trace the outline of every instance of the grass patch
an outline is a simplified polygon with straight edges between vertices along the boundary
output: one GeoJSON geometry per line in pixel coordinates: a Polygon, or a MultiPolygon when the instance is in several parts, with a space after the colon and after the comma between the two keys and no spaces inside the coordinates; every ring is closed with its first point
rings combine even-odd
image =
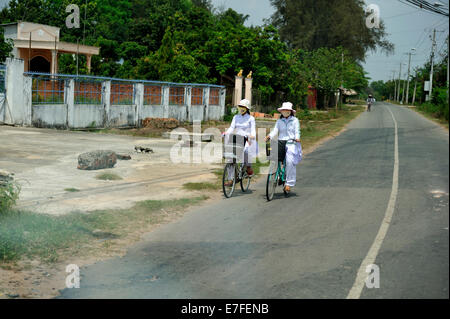
{"type": "Polygon", "coordinates": [[[348,107],[343,105],[342,109],[337,111],[331,110],[329,115],[321,115],[321,122],[314,119],[309,119],[301,120],[301,136],[302,148],[305,150],[312,146],[323,138],[339,132],[342,128],[361,113],[365,111],[365,107],[357,106],[348,107]]]}
{"type": "Polygon", "coordinates": [[[183,188],[187,189],[188,190],[216,190],[221,188],[221,185],[217,183],[210,183],[204,182],[202,183],[187,183],[183,184],[183,188]]]}
{"type": "Polygon", "coordinates": [[[422,115],[431,120],[443,126],[448,129],[449,129],[449,121],[447,120],[443,117],[436,116],[436,113],[429,112],[428,110],[420,106],[418,107],[410,108],[412,109],[418,113],[422,114],[422,115]]]}
{"type": "Polygon", "coordinates": [[[75,188],[67,188],[65,189],[64,190],[64,191],[69,192],[80,192],[80,190],[75,188]]]}
{"type": "Polygon", "coordinates": [[[13,262],[25,258],[38,258],[45,262],[57,262],[61,256],[74,256],[86,254],[90,249],[95,249],[95,245],[103,249],[114,246],[113,240],[118,238],[123,239],[136,232],[145,231],[151,225],[163,223],[169,215],[208,199],[205,195],[200,197],[161,201],[154,200],[139,202],[131,209],[97,211],[89,213],[74,213],[63,216],[53,216],[24,212],[11,211],[0,215],[0,264],[13,262]]]}
{"type": "Polygon", "coordinates": [[[111,181],[118,180],[122,180],[122,177],[121,177],[114,173],[103,173],[96,175],[96,177],[95,178],[100,180],[111,181]]]}

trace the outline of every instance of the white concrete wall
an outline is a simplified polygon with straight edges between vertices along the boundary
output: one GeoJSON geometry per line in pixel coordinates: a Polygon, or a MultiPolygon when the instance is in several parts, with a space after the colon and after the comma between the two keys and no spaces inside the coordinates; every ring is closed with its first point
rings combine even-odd
{"type": "Polygon", "coordinates": [[[203,90],[204,105],[191,105],[191,87],[185,88],[185,105],[169,105],[169,86],[162,86],[162,105],[144,105],[143,99],[144,87],[143,83],[135,83],[133,105],[110,105],[110,99],[111,81],[105,81],[102,85],[102,104],[94,105],[74,104],[74,79],[67,79],[65,83],[64,104],[38,104],[32,105],[32,76],[24,76],[24,60],[9,59],[5,62],[7,66],[6,77],[6,93],[5,102],[0,107],[0,122],[19,125],[33,125],[39,127],[73,128],[104,127],[138,127],[144,118],[174,118],[180,121],[194,121],[219,120],[223,118],[225,111],[225,89],[221,89],[220,105],[209,105],[209,87],[203,90]]]}
{"type": "Polygon", "coordinates": [[[137,124],[135,121],[136,109],[136,105],[111,105],[110,110],[110,118],[109,120],[111,127],[119,127],[136,126],[137,124]]]}
{"type": "Polygon", "coordinates": [[[18,125],[31,125],[31,106],[28,99],[31,94],[31,82],[23,77],[24,67],[24,61],[19,59],[14,59],[8,58],[6,61],[6,85],[5,83],[6,91],[6,98],[10,112],[6,112],[5,122],[18,125]]]}
{"type": "Polygon", "coordinates": [[[61,128],[59,129],[67,128],[67,104],[49,104],[47,105],[41,104],[33,106],[32,125],[36,127],[45,128],[61,128]]]}
{"type": "Polygon", "coordinates": [[[104,108],[100,105],[94,105],[74,104],[72,123],[70,124],[70,128],[78,128],[99,127],[104,127],[104,108]]]}
{"type": "Polygon", "coordinates": [[[5,121],[6,101],[4,93],[0,93],[0,123],[4,123],[5,121]]]}
{"type": "Polygon", "coordinates": [[[149,118],[149,117],[154,118],[164,118],[164,106],[162,105],[144,105],[142,109],[142,119],[149,118]]]}

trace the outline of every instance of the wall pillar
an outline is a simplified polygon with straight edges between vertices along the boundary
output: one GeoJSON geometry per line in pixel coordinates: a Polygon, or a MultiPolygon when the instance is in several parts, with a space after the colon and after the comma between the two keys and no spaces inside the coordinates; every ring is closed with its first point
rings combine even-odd
{"type": "Polygon", "coordinates": [[[235,92],[234,97],[233,106],[237,106],[242,99],[242,93],[243,77],[241,76],[236,76],[235,79],[235,92]]]}
{"type": "Polygon", "coordinates": [[[163,95],[163,118],[168,118],[169,116],[169,101],[170,87],[166,86],[164,86],[162,87],[163,95]]]}
{"type": "Polygon", "coordinates": [[[141,127],[141,122],[143,115],[144,92],[144,84],[142,83],[138,83],[134,84],[134,90],[135,94],[134,98],[135,110],[135,126],[137,127],[141,127]]]}
{"type": "Polygon", "coordinates": [[[220,91],[219,102],[219,104],[221,108],[221,116],[222,120],[225,115],[225,111],[226,93],[226,88],[222,88],[220,91]]]}
{"type": "Polygon", "coordinates": [[[245,81],[245,99],[249,100],[250,101],[250,105],[252,105],[252,78],[246,78],[245,81]]]}
{"type": "Polygon", "coordinates": [[[209,112],[209,103],[210,89],[211,88],[207,87],[203,89],[204,114],[204,121],[208,121],[210,119],[209,112]]]}
{"type": "Polygon", "coordinates": [[[24,74],[24,62],[23,60],[7,58],[6,61],[5,85],[6,93],[4,105],[5,111],[4,117],[7,124],[26,125],[29,121],[29,105],[25,105],[23,91],[25,78],[24,74]]]}
{"type": "Polygon", "coordinates": [[[188,86],[190,87],[186,87],[185,92],[185,98],[187,114],[186,115],[186,121],[191,122],[192,122],[193,119],[192,114],[192,87],[188,86]]]}
{"type": "Polygon", "coordinates": [[[67,110],[67,127],[68,129],[73,128],[75,128],[75,100],[74,102],[75,95],[75,81],[74,79],[70,79],[65,81],[65,92],[64,90],[65,103],[67,110]]]}
{"type": "Polygon", "coordinates": [[[103,126],[109,128],[110,126],[110,119],[111,93],[111,81],[104,81],[106,82],[102,82],[102,101],[104,108],[104,121],[103,126]]]}

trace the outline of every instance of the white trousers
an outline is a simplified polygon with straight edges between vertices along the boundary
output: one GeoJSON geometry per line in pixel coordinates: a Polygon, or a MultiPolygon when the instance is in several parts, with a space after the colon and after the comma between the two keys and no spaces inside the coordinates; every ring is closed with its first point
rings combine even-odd
{"type": "Polygon", "coordinates": [[[286,153],[286,185],[292,187],[296,186],[296,166],[294,163],[294,155],[288,151],[286,153]]]}
{"type": "Polygon", "coordinates": [[[294,187],[296,184],[296,167],[298,164],[302,159],[302,150],[301,145],[300,143],[296,143],[294,144],[287,144],[286,147],[286,185],[290,187],[294,187]]]}

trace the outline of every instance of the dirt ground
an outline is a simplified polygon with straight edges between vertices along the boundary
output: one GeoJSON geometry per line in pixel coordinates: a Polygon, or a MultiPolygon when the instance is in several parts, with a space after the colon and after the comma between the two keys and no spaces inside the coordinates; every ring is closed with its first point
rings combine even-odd
{"type": "Polygon", "coordinates": [[[171,140],[104,134],[0,126],[0,168],[15,174],[15,180],[22,186],[18,207],[26,210],[55,215],[65,214],[74,211],[89,211],[101,209],[130,208],[138,201],[156,199],[161,200],[180,197],[184,194],[183,183],[209,180],[215,176],[210,172],[222,166],[217,164],[174,164],[170,158],[170,152],[176,141],[171,140]],[[94,150],[112,150],[119,154],[131,155],[132,160],[126,161],[119,160],[114,168],[97,171],[85,171],[77,169],[78,154],[94,150]],[[116,181],[107,181],[96,179],[97,174],[106,172],[115,174],[123,179],[116,181]],[[140,146],[152,148],[155,153],[137,153],[133,147],[140,146]],[[75,192],[66,191],[69,189],[79,190],[75,192]]]}

